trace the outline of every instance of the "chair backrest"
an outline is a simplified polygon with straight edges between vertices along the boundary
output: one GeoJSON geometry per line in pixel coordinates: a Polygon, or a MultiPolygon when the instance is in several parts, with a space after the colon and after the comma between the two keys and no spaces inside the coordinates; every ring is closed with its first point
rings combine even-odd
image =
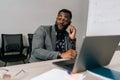
{"type": "Polygon", "coordinates": [[[1,58],[2,52],[1,51],[1,47],[0,49],[0,60],[1,58]]]}
{"type": "Polygon", "coordinates": [[[29,47],[28,51],[29,49],[28,53],[29,51],[29,54],[31,54],[32,48],[32,44],[33,34],[28,34],[28,37],[29,47]]]}
{"type": "Polygon", "coordinates": [[[23,38],[22,34],[1,34],[2,42],[2,52],[3,54],[1,55],[4,55],[4,53],[13,52],[18,52],[22,53],[23,47],[23,38]]]}

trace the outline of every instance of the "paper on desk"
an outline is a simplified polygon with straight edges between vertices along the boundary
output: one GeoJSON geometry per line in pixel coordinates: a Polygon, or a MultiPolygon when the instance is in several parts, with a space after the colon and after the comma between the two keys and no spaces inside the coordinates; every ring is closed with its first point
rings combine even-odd
{"type": "Polygon", "coordinates": [[[83,80],[83,79],[85,76],[84,75],[79,73],[70,75],[67,73],[68,72],[63,70],[57,69],[53,69],[40,75],[31,79],[32,80],[83,80]]]}

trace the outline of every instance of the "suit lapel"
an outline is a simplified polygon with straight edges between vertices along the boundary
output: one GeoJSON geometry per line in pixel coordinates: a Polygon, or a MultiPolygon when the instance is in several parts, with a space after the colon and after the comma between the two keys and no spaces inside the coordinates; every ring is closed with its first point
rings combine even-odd
{"type": "Polygon", "coordinates": [[[55,30],[55,26],[52,26],[51,35],[52,43],[54,51],[56,48],[56,34],[57,34],[55,30]]]}

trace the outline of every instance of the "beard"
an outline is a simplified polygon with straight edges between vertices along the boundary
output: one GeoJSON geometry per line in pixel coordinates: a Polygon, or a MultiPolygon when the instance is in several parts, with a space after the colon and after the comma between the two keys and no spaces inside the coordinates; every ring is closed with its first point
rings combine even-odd
{"type": "Polygon", "coordinates": [[[63,31],[63,33],[66,32],[66,28],[67,29],[69,25],[68,24],[64,26],[63,27],[61,30],[58,28],[58,24],[56,22],[55,25],[55,30],[58,32],[62,33],[63,31]]]}

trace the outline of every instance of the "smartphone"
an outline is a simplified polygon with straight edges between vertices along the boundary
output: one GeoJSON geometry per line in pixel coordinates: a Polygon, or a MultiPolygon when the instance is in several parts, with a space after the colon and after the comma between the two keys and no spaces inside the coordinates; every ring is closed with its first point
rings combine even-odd
{"type": "Polygon", "coordinates": [[[71,20],[68,24],[68,27],[71,23],[71,20]]]}
{"type": "Polygon", "coordinates": [[[70,33],[72,33],[72,30],[70,28],[70,33]]]}
{"type": "MultiPolygon", "coordinates": [[[[72,31],[73,30],[69,29],[69,32],[72,33],[72,31]]],[[[68,24],[68,27],[71,23],[71,20],[68,24]]]]}

